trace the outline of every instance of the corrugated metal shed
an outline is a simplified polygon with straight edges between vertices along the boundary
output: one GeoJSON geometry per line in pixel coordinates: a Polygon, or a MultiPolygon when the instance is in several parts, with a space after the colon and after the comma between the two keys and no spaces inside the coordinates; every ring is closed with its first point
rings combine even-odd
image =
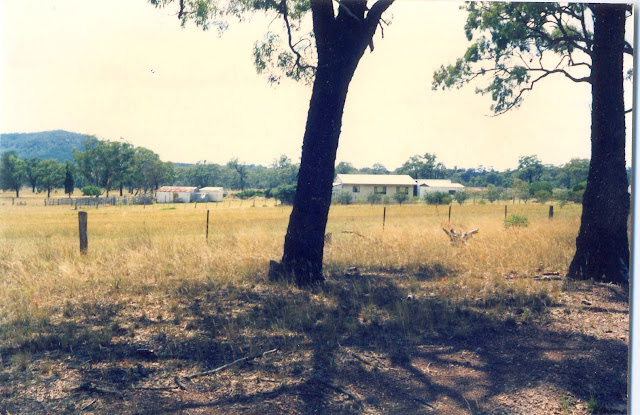
{"type": "Polygon", "coordinates": [[[446,188],[464,188],[463,184],[456,183],[452,183],[451,180],[445,179],[420,179],[415,181],[419,187],[420,186],[425,185],[429,187],[446,188]]]}
{"type": "Polygon", "coordinates": [[[197,189],[197,187],[189,187],[169,186],[162,186],[156,191],[159,192],[195,192],[197,189]]]}

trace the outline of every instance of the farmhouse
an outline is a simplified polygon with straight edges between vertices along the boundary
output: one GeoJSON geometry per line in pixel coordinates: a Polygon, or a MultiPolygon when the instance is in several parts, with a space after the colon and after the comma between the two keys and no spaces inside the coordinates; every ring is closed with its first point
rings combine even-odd
{"type": "Polygon", "coordinates": [[[355,200],[365,200],[369,194],[374,193],[384,196],[392,197],[397,193],[401,192],[406,194],[411,198],[414,194],[416,183],[409,175],[384,175],[362,174],[338,174],[333,187],[333,194],[334,198],[339,192],[350,192],[355,200]]]}
{"type": "Polygon", "coordinates": [[[206,201],[215,202],[222,202],[224,193],[224,187],[204,187],[199,190],[197,194],[199,202],[208,202],[206,201]]]}
{"type": "Polygon", "coordinates": [[[418,191],[417,195],[422,198],[426,193],[433,192],[441,192],[453,195],[458,191],[463,191],[465,187],[461,184],[457,183],[452,183],[451,180],[437,179],[420,179],[416,181],[418,191]]]}
{"type": "Polygon", "coordinates": [[[189,203],[195,200],[197,187],[182,187],[168,186],[164,186],[159,188],[156,192],[156,203],[189,203]]]}

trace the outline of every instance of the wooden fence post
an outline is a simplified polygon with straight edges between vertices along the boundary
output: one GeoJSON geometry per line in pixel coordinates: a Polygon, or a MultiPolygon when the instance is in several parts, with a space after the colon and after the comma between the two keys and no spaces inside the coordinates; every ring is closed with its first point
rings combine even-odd
{"type": "Polygon", "coordinates": [[[552,219],[554,215],[553,209],[553,205],[550,205],[549,208],[549,219],[552,219]]]}
{"type": "Polygon", "coordinates": [[[384,232],[385,223],[386,219],[386,205],[383,209],[383,221],[382,228],[384,232]]]}
{"type": "Polygon", "coordinates": [[[453,206],[449,205],[448,214],[448,220],[450,223],[451,219],[451,213],[452,207],[453,206]]]}
{"type": "Polygon", "coordinates": [[[80,252],[85,255],[88,248],[87,227],[87,212],[83,211],[79,212],[78,211],[79,230],[80,252]]]}
{"type": "Polygon", "coordinates": [[[209,226],[209,210],[207,210],[206,228],[206,239],[208,242],[209,226]]]}

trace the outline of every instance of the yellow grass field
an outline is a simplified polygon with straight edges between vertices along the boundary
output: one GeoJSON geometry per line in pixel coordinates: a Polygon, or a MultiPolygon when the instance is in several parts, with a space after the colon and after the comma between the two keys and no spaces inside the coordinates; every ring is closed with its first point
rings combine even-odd
{"type": "MultiPolygon", "coordinates": [[[[267,281],[269,260],[279,260],[291,208],[253,201],[141,206],[104,206],[88,208],[88,253],[79,252],[78,211],[68,206],[45,206],[40,197],[21,198],[27,205],[14,204],[6,195],[0,201],[0,386],[4,381],[7,413],[83,412],[85,405],[95,413],[154,413],[159,408],[201,408],[211,409],[196,413],[267,413],[417,413],[426,409],[417,398],[402,398],[390,387],[379,386],[383,398],[372,398],[376,391],[362,385],[370,370],[395,367],[402,372],[388,372],[389,382],[408,392],[420,389],[409,380],[414,366],[426,374],[439,365],[420,360],[420,349],[450,342],[458,354],[489,349],[487,333],[502,333],[524,324],[547,324],[552,315],[563,321],[576,317],[572,330],[583,333],[580,300],[585,286],[559,278],[540,281],[544,274],[564,276],[572,257],[580,220],[580,205],[554,206],[554,219],[548,217],[549,205],[507,203],[508,214],[527,216],[528,227],[504,227],[505,203],[453,205],[449,223],[447,206],[416,204],[387,206],[383,230],[383,205],[332,206],[326,231],[332,235],[325,247],[326,286],[304,291],[283,282],[267,281]],[[279,351],[249,367],[249,375],[238,368],[217,377],[214,383],[192,383],[176,401],[170,380],[270,349],[279,351]],[[302,398],[319,374],[341,385],[351,385],[356,394],[344,401],[336,397],[322,403],[302,398]],[[467,244],[452,245],[442,229],[480,230],[467,244]],[[87,381],[131,395],[123,401],[85,386],[87,381]],[[270,411],[261,412],[267,396],[286,394],[270,411]],[[161,360],[147,361],[135,354],[139,348],[154,350],[161,360]],[[111,370],[139,370],[144,376],[116,378],[111,370]],[[352,373],[353,355],[367,364],[352,373]],[[252,396],[255,401],[238,410],[234,404],[252,396]],[[24,396],[47,395],[37,405],[24,396]],[[220,406],[210,407],[204,401],[219,398],[220,406]],[[357,276],[344,272],[348,267],[358,267],[357,276]],[[205,239],[207,210],[209,214],[209,237],[205,239]],[[230,393],[240,401],[224,403],[230,393]],[[159,393],[158,384],[172,391],[159,393]],[[565,309],[558,315],[554,310],[562,304],[565,309]],[[257,382],[246,387],[247,376],[257,382]]],[[[495,391],[481,383],[470,393],[457,392],[454,386],[439,385],[447,392],[424,391],[443,413],[491,413],[503,399],[520,401],[524,389],[495,391]]],[[[549,398],[549,408],[562,408],[570,401],[575,413],[585,413],[591,395],[566,388],[549,398]]],[[[462,379],[475,376],[466,365],[463,372],[449,372],[462,379]]],[[[604,343],[602,348],[624,353],[624,345],[604,343]]],[[[552,347],[540,368],[559,358],[552,347]]],[[[609,403],[612,393],[594,396],[598,403],[609,403]]],[[[525,337],[550,336],[550,330],[525,337]]],[[[622,389],[621,381],[609,387],[622,389]]]]}

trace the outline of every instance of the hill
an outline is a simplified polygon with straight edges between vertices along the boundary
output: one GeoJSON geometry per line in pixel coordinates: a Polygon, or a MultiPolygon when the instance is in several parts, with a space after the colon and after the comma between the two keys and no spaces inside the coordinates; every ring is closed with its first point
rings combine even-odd
{"type": "Polygon", "coordinates": [[[87,137],[86,135],[71,132],[63,130],[56,130],[54,131],[32,133],[18,133],[0,134],[0,153],[7,151],[14,151],[19,158],[24,159],[32,157],[37,157],[44,160],[51,158],[56,159],[61,162],[68,160],[73,161],[72,149],[75,148],[81,151],[84,147],[84,142],[87,137]]]}

